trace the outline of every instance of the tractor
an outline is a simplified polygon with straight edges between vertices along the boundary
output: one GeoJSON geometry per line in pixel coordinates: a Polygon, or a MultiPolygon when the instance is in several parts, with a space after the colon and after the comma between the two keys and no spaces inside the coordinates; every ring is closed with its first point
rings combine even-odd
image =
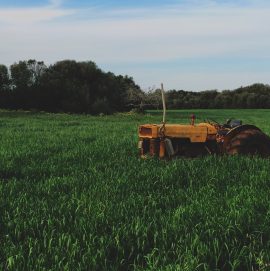
{"type": "Polygon", "coordinates": [[[181,124],[166,124],[166,110],[164,89],[162,83],[161,88],[163,107],[163,120],[161,124],[145,124],[139,126],[139,144],[138,144],[140,155],[143,158],[150,156],[156,156],[160,158],[169,158],[177,156],[194,157],[209,154],[225,154],[232,155],[236,154],[251,155],[259,155],[263,157],[270,156],[270,137],[265,134],[256,126],[248,124],[244,124],[239,120],[227,120],[224,125],[212,120],[207,120],[202,123],[195,124],[196,117],[192,113],[189,125],[181,124]]]}

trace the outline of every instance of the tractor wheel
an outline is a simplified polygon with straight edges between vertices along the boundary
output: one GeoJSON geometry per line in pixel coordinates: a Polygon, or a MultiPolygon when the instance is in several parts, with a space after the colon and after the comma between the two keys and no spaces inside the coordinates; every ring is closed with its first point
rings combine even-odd
{"type": "Polygon", "coordinates": [[[226,147],[226,148],[225,152],[230,155],[238,154],[249,155],[258,155],[264,157],[270,156],[270,137],[269,137],[262,132],[258,130],[254,129],[247,129],[240,132],[233,137],[230,141],[226,147]]]}

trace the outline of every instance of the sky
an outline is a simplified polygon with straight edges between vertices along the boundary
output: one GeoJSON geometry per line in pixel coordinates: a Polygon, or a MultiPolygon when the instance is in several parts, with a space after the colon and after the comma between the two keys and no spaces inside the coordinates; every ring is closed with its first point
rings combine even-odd
{"type": "Polygon", "coordinates": [[[157,88],[162,81],[166,89],[180,89],[197,91],[215,89],[221,90],[231,89],[256,83],[270,84],[270,0],[264,0],[124,0],[53,0],[49,1],[39,0],[0,0],[0,64],[10,65],[17,61],[31,59],[42,60],[48,65],[64,59],[71,59],[79,61],[94,61],[102,70],[133,77],[136,83],[145,90],[157,88]]]}

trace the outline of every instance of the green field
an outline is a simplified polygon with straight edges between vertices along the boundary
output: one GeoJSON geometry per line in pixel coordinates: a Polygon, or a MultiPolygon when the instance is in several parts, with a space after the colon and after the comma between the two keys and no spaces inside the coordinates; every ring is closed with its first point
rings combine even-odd
{"type": "MultiPolygon", "coordinates": [[[[177,159],[170,161],[161,161],[157,159],[142,160],[138,158],[137,141],[137,125],[145,123],[161,122],[161,113],[154,111],[144,116],[136,115],[94,116],[0,111],[0,270],[178,270],[269,270],[270,266],[270,160],[253,157],[221,157],[211,156],[193,159],[177,159]]],[[[240,118],[246,123],[255,124],[270,135],[270,110],[193,110],[199,119],[212,118],[222,122],[231,117],[240,118]]],[[[168,121],[176,123],[187,122],[191,111],[173,111],[168,114],[168,121]]]]}

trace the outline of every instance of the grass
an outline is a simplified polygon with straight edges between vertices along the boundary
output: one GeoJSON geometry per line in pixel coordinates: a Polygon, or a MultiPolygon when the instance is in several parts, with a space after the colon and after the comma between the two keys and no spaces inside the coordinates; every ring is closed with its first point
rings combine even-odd
{"type": "MultiPolygon", "coordinates": [[[[144,160],[138,159],[137,140],[137,128],[138,124],[161,122],[161,113],[154,111],[145,116],[120,114],[113,116],[95,117],[74,115],[0,111],[0,270],[166,270],[268,270],[270,262],[270,160],[256,157],[223,157],[209,156],[204,158],[161,161],[157,159],[144,160]]],[[[223,121],[230,117],[240,118],[247,123],[255,124],[270,135],[270,110],[194,110],[199,119],[210,118],[223,121]]],[[[168,122],[187,122],[191,111],[173,111],[168,114],[168,122]]]]}

